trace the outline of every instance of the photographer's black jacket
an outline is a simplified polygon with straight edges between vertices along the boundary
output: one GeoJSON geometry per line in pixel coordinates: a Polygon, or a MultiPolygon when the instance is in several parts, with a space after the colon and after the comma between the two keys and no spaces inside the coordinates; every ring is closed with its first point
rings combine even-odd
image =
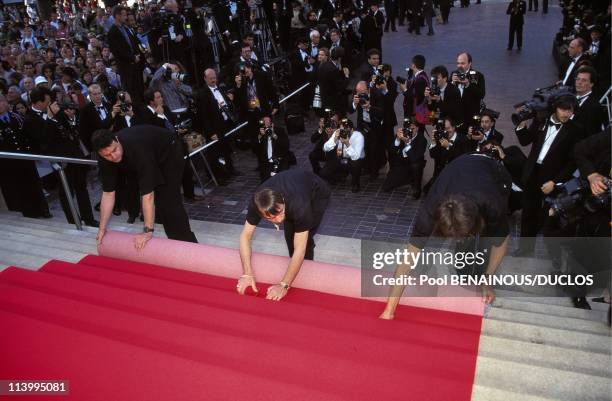
{"type": "Polygon", "coordinates": [[[440,112],[440,118],[443,119],[450,116],[454,121],[458,123],[462,121],[462,117],[460,105],[461,99],[461,95],[457,86],[448,82],[443,92],[443,100],[433,101],[427,106],[431,110],[436,111],[436,110],[440,112]]]}
{"type": "MultiPolygon", "coordinates": [[[[272,139],[272,158],[287,159],[289,152],[289,138],[286,131],[280,127],[274,127],[274,133],[277,135],[277,139],[272,139]]],[[[257,156],[259,163],[264,164],[268,162],[268,139],[266,135],[259,137],[256,149],[257,156]]]]}
{"type": "MultiPolygon", "coordinates": [[[[485,79],[483,74],[474,70],[469,70],[475,72],[475,83],[470,83],[468,87],[463,89],[463,93],[462,95],[458,85],[456,85],[460,95],[460,116],[461,122],[466,123],[470,121],[475,115],[479,115],[481,99],[484,99],[486,93],[485,88],[485,79]]],[[[458,71],[454,71],[453,73],[458,73],[458,71]]]]}
{"type": "MultiPolygon", "coordinates": [[[[273,109],[278,109],[279,105],[278,97],[271,78],[265,73],[258,71],[253,71],[253,80],[255,84],[256,92],[259,99],[261,111],[265,115],[270,115],[273,109]]],[[[246,114],[248,110],[247,81],[246,75],[243,78],[240,88],[235,88],[235,94],[236,102],[240,110],[242,117],[246,119],[246,114]]]]}
{"type": "Polygon", "coordinates": [[[607,129],[597,134],[592,135],[576,144],[574,152],[575,160],[581,176],[585,179],[591,174],[596,172],[606,177],[610,177],[611,167],[611,131],[609,126],[607,129]]]}

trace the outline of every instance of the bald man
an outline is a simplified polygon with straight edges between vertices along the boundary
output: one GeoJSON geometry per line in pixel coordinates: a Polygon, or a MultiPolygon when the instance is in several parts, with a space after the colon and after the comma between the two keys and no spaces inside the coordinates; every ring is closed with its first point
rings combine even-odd
{"type": "Polygon", "coordinates": [[[209,150],[211,165],[216,176],[217,174],[222,181],[230,175],[237,175],[238,173],[235,169],[231,157],[232,150],[228,141],[222,137],[236,125],[232,101],[233,96],[227,93],[217,85],[217,72],[210,68],[205,70],[204,75],[205,86],[199,91],[197,98],[198,100],[198,123],[208,142],[215,139],[220,141],[209,150]]]}

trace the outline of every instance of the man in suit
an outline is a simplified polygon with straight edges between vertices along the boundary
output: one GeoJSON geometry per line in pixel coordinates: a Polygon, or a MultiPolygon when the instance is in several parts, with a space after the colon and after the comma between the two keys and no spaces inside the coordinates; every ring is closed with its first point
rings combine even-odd
{"type": "Polygon", "coordinates": [[[477,126],[471,125],[469,126],[467,135],[468,141],[468,148],[473,151],[480,150],[483,145],[488,141],[498,145],[502,145],[504,135],[495,129],[495,120],[489,110],[484,110],[479,119],[474,120],[477,126]]]}
{"type": "Polygon", "coordinates": [[[164,6],[166,18],[170,23],[167,27],[162,24],[162,27],[152,29],[149,35],[149,42],[152,51],[156,59],[164,61],[173,60],[179,61],[182,65],[186,65],[187,55],[186,51],[187,47],[187,42],[184,24],[184,17],[179,12],[179,6],[176,0],[166,0],[164,6]],[[164,54],[163,47],[167,45],[168,54],[164,54]],[[162,39],[166,34],[168,38],[165,45],[162,39]]]}
{"type": "Polygon", "coordinates": [[[379,9],[378,0],[372,0],[369,11],[365,17],[363,18],[359,28],[363,39],[364,48],[365,50],[374,49],[378,49],[382,53],[382,44],[381,44],[383,33],[383,26],[385,22],[385,18],[383,14],[379,9]]]}
{"type": "Polygon", "coordinates": [[[461,97],[460,105],[462,129],[464,133],[468,130],[465,124],[469,122],[474,116],[479,114],[481,102],[485,96],[485,79],[483,74],[472,69],[472,57],[468,52],[463,52],[457,55],[457,70],[452,73],[451,78],[452,82],[459,90],[461,97]]]}
{"type": "Polygon", "coordinates": [[[383,98],[383,109],[382,132],[384,145],[384,149],[389,150],[394,139],[394,129],[398,122],[394,106],[398,94],[396,88],[394,92],[391,88],[389,84],[394,82],[390,76],[386,77],[382,75],[376,78],[375,85],[376,88],[383,98]]]}
{"type": "Polygon", "coordinates": [[[378,66],[380,65],[381,57],[381,52],[377,49],[373,48],[368,50],[366,54],[367,60],[355,71],[355,75],[358,80],[365,81],[369,83],[372,82],[372,75],[379,75],[378,66]]]}
{"type": "Polygon", "coordinates": [[[51,100],[51,92],[44,88],[35,88],[31,93],[31,99],[32,103],[31,108],[26,115],[23,124],[23,130],[32,140],[30,145],[32,153],[43,154],[50,154],[50,146],[58,126],[52,119],[59,113],[60,108],[57,102],[51,100]]]}
{"type": "Polygon", "coordinates": [[[564,85],[574,86],[575,80],[575,76],[579,67],[580,62],[588,59],[588,54],[584,53],[588,50],[588,46],[585,40],[581,38],[576,38],[569,43],[568,50],[568,55],[569,59],[562,65],[559,76],[560,80],[558,83],[564,85]]]}
{"type": "Polygon", "coordinates": [[[456,85],[449,84],[448,80],[449,78],[448,70],[443,65],[434,67],[431,71],[431,77],[436,79],[437,88],[439,89],[439,95],[432,94],[431,88],[427,87],[424,92],[427,103],[430,110],[434,111],[436,118],[443,119],[450,116],[455,121],[459,121],[461,118],[460,105],[461,95],[456,85]]]}
{"type": "Polygon", "coordinates": [[[274,116],[278,111],[279,106],[278,97],[271,78],[263,72],[259,71],[254,71],[253,65],[249,62],[245,62],[238,65],[238,73],[235,77],[235,98],[236,104],[241,112],[243,121],[248,120],[248,136],[254,152],[258,143],[259,126],[258,122],[265,116],[274,116]]]}
{"type": "Polygon", "coordinates": [[[143,124],[153,125],[161,128],[165,128],[172,132],[176,131],[174,127],[177,122],[175,115],[164,103],[162,92],[153,88],[149,88],[144,94],[145,105],[146,105],[141,114],[143,124]]]}
{"type": "Polygon", "coordinates": [[[353,46],[352,42],[348,38],[343,38],[340,29],[332,28],[329,33],[330,39],[330,46],[329,50],[330,52],[337,48],[343,48],[344,50],[343,65],[347,67],[351,67],[353,61],[351,55],[352,50],[353,46]]]}
{"type": "Polygon", "coordinates": [[[411,122],[410,127],[397,129],[396,136],[390,149],[390,169],[384,182],[382,188],[384,192],[390,192],[394,189],[403,185],[411,184],[413,189],[412,196],[415,200],[420,197],[423,171],[425,164],[425,160],[424,156],[427,145],[427,141],[414,122],[411,122]]]}
{"type": "Polygon", "coordinates": [[[396,32],[397,31],[395,21],[397,17],[398,7],[398,0],[384,0],[384,5],[387,16],[384,29],[384,32],[389,32],[389,26],[391,26],[391,31],[396,32]]]}
{"type": "Polygon", "coordinates": [[[313,149],[309,154],[309,160],[311,164],[313,172],[318,175],[321,170],[320,162],[325,162],[325,153],[323,149],[324,144],[330,138],[337,126],[340,117],[336,114],[334,114],[330,117],[321,117],[319,121],[319,126],[311,136],[311,141],[314,145],[313,149]]]}
{"type": "Polygon", "coordinates": [[[422,119],[426,108],[424,105],[426,104],[425,93],[426,88],[429,86],[429,78],[424,70],[426,61],[424,56],[420,55],[415,55],[412,59],[410,67],[412,79],[404,84],[400,84],[400,89],[404,97],[403,103],[404,117],[409,118],[415,117],[417,113],[421,113],[417,120],[419,123],[424,124],[424,121],[418,121],[418,119],[422,119]]]}
{"type": "Polygon", "coordinates": [[[543,226],[547,216],[547,208],[542,206],[544,198],[554,190],[555,184],[567,181],[571,176],[576,167],[573,155],[575,144],[583,138],[579,128],[571,119],[574,112],[575,102],[574,98],[568,96],[557,99],[553,105],[554,111],[544,122],[535,119],[527,129],[527,121],[521,122],[515,130],[519,141],[522,146],[532,145],[531,150],[523,171],[523,207],[521,219],[521,237],[520,246],[514,256],[526,256],[533,252],[535,245],[535,237],[543,226]]]}
{"type": "Polygon", "coordinates": [[[575,82],[576,92],[577,107],[574,120],[583,130],[583,135],[587,137],[602,131],[607,122],[607,117],[604,109],[599,103],[597,97],[593,94],[593,89],[597,81],[597,72],[592,67],[584,66],[577,71],[575,82]]]}
{"type": "Polygon", "coordinates": [[[279,127],[275,127],[270,116],[265,116],[262,120],[259,128],[256,151],[260,175],[260,179],[262,183],[271,177],[282,171],[289,169],[289,150],[290,148],[288,135],[284,129],[279,127]]]}
{"type": "MultiPolygon", "coordinates": [[[[34,161],[28,160],[0,159],[0,187],[9,210],[19,211],[26,217],[37,218],[41,217],[50,218],[49,208],[44,195],[40,179],[34,161]]],[[[28,131],[23,130],[24,122],[18,114],[10,112],[9,105],[4,95],[0,95],[0,151],[23,153],[32,153],[32,139],[28,131]]],[[[37,111],[47,110],[44,105],[45,97],[40,98],[41,89],[34,89],[35,97],[36,102],[33,108],[40,107],[37,111]]],[[[34,119],[34,111],[28,111],[28,119],[34,119]]]]}
{"type": "Polygon", "coordinates": [[[506,13],[508,15],[510,15],[509,36],[507,50],[512,50],[514,43],[514,39],[516,35],[517,46],[520,51],[522,47],[522,33],[524,22],[524,16],[526,12],[526,4],[524,0],[512,0],[509,4],[506,13]]]}
{"type": "Polygon", "coordinates": [[[126,23],[128,13],[125,7],[118,5],[113,8],[113,13],[114,23],[107,35],[110,49],[114,57],[118,64],[118,71],[123,89],[140,97],[144,87],[142,75],[142,68],[144,60],[144,55],[140,50],[139,42],[127,26],[126,23]]]}
{"type": "Polygon", "coordinates": [[[239,173],[234,167],[232,159],[232,151],[229,139],[223,137],[233,126],[236,122],[232,101],[224,90],[218,86],[217,75],[214,69],[209,68],[205,70],[204,75],[205,86],[199,91],[197,99],[198,111],[198,121],[202,132],[208,141],[218,140],[217,144],[211,147],[207,153],[210,159],[213,170],[216,176],[220,173],[217,178],[223,179],[230,175],[238,175],[239,173]]]}
{"type": "MultiPolygon", "coordinates": [[[[315,71],[315,65],[318,54],[314,58],[307,50],[308,41],[303,37],[297,39],[297,49],[290,54],[289,57],[292,72],[290,86],[293,91],[308,82],[312,82],[315,71]]],[[[314,87],[311,85],[303,90],[300,96],[301,103],[303,110],[309,110],[314,94],[314,87]]]]}
{"type": "Polygon", "coordinates": [[[94,131],[104,128],[109,129],[112,125],[114,116],[112,115],[113,107],[104,98],[101,86],[97,84],[93,84],[88,87],[90,101],[81,109],[80,113],[81,123],[79,127],[80,131],[81,139],[87,148],[91,150],[91,137],[94,131]]]}
{"type": "Polygon", "coordinates": [[[323,109],[330,109],[336,111],[341,115],[345,115],[347,110],[346,90],[349,79],[349,70],[341,64],[344,53],[344,49],[340,47],[332,50],[330,56],[330,60],[322,64],[318,69],[317,80],[319,84],[321,100],[323,109]]]}
{"type": "Polygon", "coordinates": [[[357,130],[365,137],[365,164],[370,176],[370,180],[375,180],[378,176],[380,168],[386,163],[384,140],[382,129],[384,101],[383,97],[376,87],[370,88],[365,81],[359,81],[356,86],[351,105],[351,113],[356,112],[357,130]]]}

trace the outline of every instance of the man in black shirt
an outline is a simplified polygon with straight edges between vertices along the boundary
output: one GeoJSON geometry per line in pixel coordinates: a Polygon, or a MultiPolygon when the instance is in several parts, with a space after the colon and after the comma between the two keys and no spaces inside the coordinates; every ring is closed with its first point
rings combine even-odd
{"type": "Polygon", "coordinates": [[[101,244],[115,201],[115,191],[118,185],[117,174],[121,166],[138,177],[138,185],[142,200],[142,209],[144,217],[144,232],[135,238],[135,246],[138,251],[152,238],[156,211],[161,220],[168,238],[190,242],[198,242],[190,228],[188,218],[183,205],[180,191],[184,162],[182,145],[178,136],[162,128],[146,125],[139,125],[113,133],[108,130],[97,130],[92,137],[92,147],[102,159],[99,163],[99,173],[103,189],[100,212],[100,224],[97,240],[101,244]]]}
{"type": "Polygon", "coordinates": [[[283,298],[299,271],[304,259],[312,260],[314,256],[314,250],[315,244],[313,238],[318,228],[330,199],[331,191],[325,182],[313,173],[295,169],[282,172],[272,177],[259,187],[250,202],[245,224],[240,237],[240,254],[244,273],[238,281],[237,290],[242,295],[249,285],[253,291],[257,292],[253,270],[251,263],[251,242],[254,231],[262,218],[271,222],[277,227],[283,222],[285,238],[291,259],[287,270],[281,282],[268,288],[267,299],[278,300],[283,298]]]}
{"type": "MultiPolygon", "coordinates": [[[[477,237],[481,247],[491,246],[488,252],[488,264],[484,272],[485,276],[494,274],[506,253],[509,234],[509,228],[506,215],[508,196],[511,186],[511,177],[500,162],[489,156],[482,154],[469,154],[457,158],[444,169],[431,188],[416,217],[416,221],[407,250],[415,256],[422,250],[429,236],[450,237],[461,240],[477,237]]],[[[379,318],[391,320],[405,286],[396,286],[391,289],[386,308],[379,318]]],[[[410,270],[416,268],[410,263],[398,265],[395,273],[396,277],[408,274],[410,270]]],[[[496,298],[491,288],[483,286],[483,301],[490,303],[496,298]]]]}

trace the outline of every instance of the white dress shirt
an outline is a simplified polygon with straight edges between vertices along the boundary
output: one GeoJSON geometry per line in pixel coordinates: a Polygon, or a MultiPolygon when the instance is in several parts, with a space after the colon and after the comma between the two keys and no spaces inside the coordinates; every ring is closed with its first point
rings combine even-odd
{"type": "Polygon", "coordinates": [[[537,164],[542,164],[549,150],[557,135],[561,128],[557,128],[554,123],[551,116],[550,123],[546,132],[545,139],[541,150],[536,161],[537,164]]]}
{"type": "Polygon", "coordinates": [[[582,107],[583,103],[587,100],[588,96],[591,95],[592,91],[589,91],[589,92],[583,95],[576,95],[576,97],[579,107],[582,107]]]}
{"type": "Polygon", "coordinates": [[[581,56],[580,54],[578,57],[574,58],[567,68],[564,78],[562,82],[563,85],[567,85],[568,84],[567,82],[570,76],[571,71],[579,60],[581,56]]]}
{"type": "Polygon", "coordinates": [[[349,138],[349,146],[345,146],[340,140],[335,138],[335,134],[330,137],[324,144],[323,149],[326,152],[333,150],[337,145],[341,147],[342,151],[342,158],[349,158],[354,161],[365,158],[364,143],[364,138],[362,134],[358,131],[353,131],[349,138]]]}

